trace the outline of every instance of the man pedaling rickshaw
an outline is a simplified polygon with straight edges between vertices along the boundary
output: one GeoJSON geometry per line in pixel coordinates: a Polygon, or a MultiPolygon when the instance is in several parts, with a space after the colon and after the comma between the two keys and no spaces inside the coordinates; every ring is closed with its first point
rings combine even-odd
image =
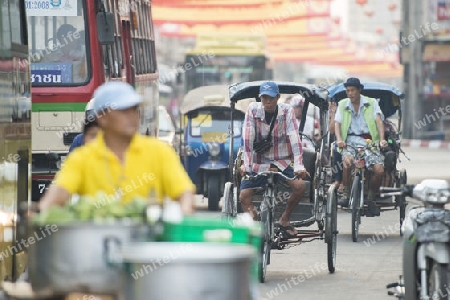
{"type": "MultiPolygon", "coordinates": [[[[339,199],[338,204],[345,207],[348,206],[349,198],[351,169],[353,165],[353,159],[355,155],[355,149],[346,146],[348,145],[354,147],[366,145],[366,139],[370,139],[374,142],[379,144],[381,148],[385,148],[388,144],[384,136],[383,114],[376,99],[370,98],[360,94],[364,87],[358,78],[349,78],[344,84],[348,98],[344,99],[339,102],[335,117],[335,127],[336,141],[338,146],[342,152],[343,164],[343,194],[339,199]]],[[[366,167],[372,166],[373,172],[371,177],[370,188],[368,195],[369,216],[380,216],[380,210],[374,202],[376,196],[379,190],[383,176],[384,170],[384,157],[378,149],[365,156],[366,167]]]]}
{"type": "MultiPolygon", "coordinates": [[[[289,237],[295,237],[298,232],[290,223],[290,216],[303,197],[306,187],[303,180],[310,176],[303,164],[302,157],[303,151],[298,130],[299,126],[292,107],[283,103],[277,103],[280,97],[278,85],[271,81],[260,84],[260,95],[261,102],[250,103],[245,117],[243,129],[243,158],[244,164],[240,166],[240,172],[243,177],[246,173],[254,175],[258,172],[269,171],[281,172],[288,177],[297,176],[297,180],[287,182],[292,189],[292,193],[287,201],[287,206],[279,221],[280,229],[289,237]]],[[[244,177],[241,183],[239,199],[244,212],[249,212],[256,221],[257,215],[252,202],[254,188],[265,187],[267,181],[264,177],[253,181],[244,177]]]]}

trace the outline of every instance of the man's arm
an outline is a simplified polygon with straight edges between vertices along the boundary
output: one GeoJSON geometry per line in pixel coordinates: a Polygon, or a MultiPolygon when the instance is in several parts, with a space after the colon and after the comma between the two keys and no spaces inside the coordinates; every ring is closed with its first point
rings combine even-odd
{"type": "Polygon", "coordinates": [[[194,207],[195,202],[194,195],[192,191],[186,191],[177,199],[175,200],[179,201],[181,208],[182,212],[186,215],[193,214],[195,210],[194,207]]]}
{"type": "Polygon", "coordinates": [[[243,128],[243,149],[244,149],[243,153],[243,157],[244,165],[246,172],[251,173],[253,164],[253,142],[255,138],[255,128],[256,124],[252,115],[252,105],[250,105],[245,116],[243,128]]]}
{"type": "Polygon", "coordinates": [[[377,115],[376,122],[377,128],[380,136],[380,140],[384,140],[385,139],[384,134],[385,134],[384,131],[384,124],[382,120],[380,115],[377,115]]]}
{"type": "Polygon", "coordinates": [[[178,200],[184,214],[192,214],[194,211],[194,195],[196,188],[190,179],[179,159],[174,149],[168,145],[160,142],[157,153],[155,153],[163,163],[161,166],[162,178],[161,179],[163,190],[163,196],[167,196],[174,200],[178,200]]]}
{"type": "Polygon", "coordinates": [[[385,139],[385,133],[383,119],[384,121],[384,116],[379,105],[377,101],[375,101],[374,100],[373,105],[375,116],[375,120],[377,128],[380,138],[380,146],[383,148],[387,146],[387,142],[385,139]]]}
{"type": "Polygon", "coordinates": [[[335,115],[337,107],[335,102],[330,102],[329,119],[329,126],[330,134],[335,134],[335,115]]]}
{"type": "Polygon", "coordinates": [[[342,141],[341,130],[341,123],[337,122],[335,122],[335,127],[334,132],[335,130],[336,141],[338,142],[342,141]]]}
{"type": "Polygon", "coordinates": [[[66,189],[55,184],[52,184],[48,190],[46,191],[41,199],[39,204],[39,208],[41,211],[49,208],[52,206],[58,205],[60,206],[64,206],[66,202],[70,200],[71,194],[66,189]]]}
{"type": "Polygon", "coordinates": [[[303,171],[305,168],[303,164],[303,158],[302,160],[303,151],[299,134],[299,126],[292,107],[288,111],[286,129],[286,134],[289,138],[291,145],[292,153],[294,160],[294,172],[303,171]]]}

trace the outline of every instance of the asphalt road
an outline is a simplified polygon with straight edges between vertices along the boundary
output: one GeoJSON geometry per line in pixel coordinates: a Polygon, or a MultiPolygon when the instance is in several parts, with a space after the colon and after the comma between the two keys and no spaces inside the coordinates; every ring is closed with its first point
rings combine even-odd
{"type": "MultiPolygon", "coordinates": [[[[287,249],[272,251],[271,263],[268,267],[266,283],[259,285],[261,299],[293,300],[298,299],[306,300],[311,299],[379,300],[396,298],[387,295],[386,284],[397,281],[402,271],[402,240],[399,234],[399,211],[393,211],[383,212],[380,217],[371,218],[363,217],[360,229],[359,242],[353,243],[351,237],[351,214],[339,209],[338,217],[337,268],[335,274],[329,274],[327,266],[327,247],[323,241],[317,240],[287,249]]],[[[402,155],[398,169],[406,168],[409,183],[417,183],[426,178],[433,178],[450,180],[450,158],[448,150],[416,148],[404,148],[405,152],[411,160],[407,161],[402,155]]],[[[197,203],[200,208],[206,206],[208,200],[199,198],[197,203]]],[[[314,225],[309,229],[315,229],[314,225]]]]}

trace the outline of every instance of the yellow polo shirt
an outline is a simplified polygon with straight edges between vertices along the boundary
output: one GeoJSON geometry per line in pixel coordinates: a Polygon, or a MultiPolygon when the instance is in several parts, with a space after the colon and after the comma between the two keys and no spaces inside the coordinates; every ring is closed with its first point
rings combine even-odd
{"type": "Polygon", "coordinates": [[[100,192],[104,192],[111,200],[113,195],[121,199],[125,203],[137,196],[148,197],[150,192],[154,193],[160,201],[166,196],[173,199],[177,198],[187,191],[195,192],[195,187],[182,166],[176,153],[170,146],[159,140],[138,134],[134,136],[129,147],[126,152],[123,166],[117,157],[105,144],[101,131],[95,139],[85,146],[76,148],[67,158],[61,169],[56,175],[53,183],[65,189],[72,194],[95,196],[100,192]]]}

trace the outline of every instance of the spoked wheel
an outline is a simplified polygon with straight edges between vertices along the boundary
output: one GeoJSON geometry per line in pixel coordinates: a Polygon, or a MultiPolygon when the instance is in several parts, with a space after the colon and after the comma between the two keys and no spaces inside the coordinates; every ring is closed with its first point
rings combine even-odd
{"type": "Polygon", "coordinates": [[[360,208],[360,197],[359,176],[355,174],[355,177],[353,181],[352,187],[350,195],[350,201],[352,204],[352,238],[353,242],[357,242],[359,229],[359,225],[361,221],[360,208]]]}
{"type": "Polygon", "coordinates": [[[271,215],[268,208],[261,211],[261,222],[263,223],[264,233],[263,241],[262,245],[261,254],[261,258],[259,272],[260,282],[263,283],[265,282],[267,267],[268,264],[270,264],[270,253],[272,246],[271,221],[271,215]]]}
{"type": "Polygon", "coordinates": [[[325,237],[327,245],[327,252],[328,268],[330,273],[335,273],[336,259],[337,237],[337,203],[335,187],[333,184],[328,191],[327,200],[326,226],[325,237]]]}
{"type": "Polygon", "coordinates": [[[449,265],[445,264],[440,264],[435,261],[432,261],[430,274],[429,277],[428,287],[429,295],[429,299],[438,300],[446,300],[450,299],[450,293],[447,292],[448,288],[450,285],[450,272],[449,265]]]}
{"type": "MultiPolygon", "coordinates": [[[[396,196],[396,202],[400,210],[400,227],[401,229],[405,218],[406,212],[406,208],[407,204],[405,195],[399,195],[401,196],[396,196]]],[[[407,183],[407,178],[406,169],[401,169],[400,172],[397,184],[396,183],[397,187],[401,187],[406,185],[407,183]]],[[[400,235],[403,236],[402,230],[400,229],[400,235]]]]}
{"type": "Polygon", "coordinates": [[[233,197],[234,196],[233,187],[233,183],[229,182],[225,183],[223,199],[222,208],[222,216],[225,217],[235,217],[236,215],[235,205],[233,197]]]}

